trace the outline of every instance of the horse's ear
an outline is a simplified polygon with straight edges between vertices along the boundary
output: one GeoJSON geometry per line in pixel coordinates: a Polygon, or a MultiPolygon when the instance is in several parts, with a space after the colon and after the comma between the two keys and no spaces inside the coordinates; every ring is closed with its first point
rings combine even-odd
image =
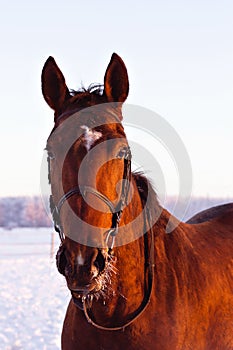
{"type": "Polygon", "coordinates": [[[109,102],[124,102],[126,99],[128,95],[129,90],[129,86],[127,70],[123,61],[116,53],[113,53],[109,64],[106,71],[104,79],[104,92],[109,102]]]}
{"type": "Polygon", "coordinates": [[[64,76],[57,65],[53,57],[50,56],[45,63],[42,72],[42,92],[45,100],[48,104],[55,112],[59,111],[64,103],[70,96],[69,91],[66,85],[64,76]]]}

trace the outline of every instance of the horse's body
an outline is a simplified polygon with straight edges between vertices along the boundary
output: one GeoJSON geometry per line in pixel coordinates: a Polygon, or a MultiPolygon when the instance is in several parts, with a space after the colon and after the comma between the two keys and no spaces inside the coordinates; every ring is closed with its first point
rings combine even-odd
{"type": "MultiPolygon", "coordinates": [[[[130,179],[133,195],[129,204],[123,208],[119,221],[120,228],[134,220],[145,207],[149,208],[150,216],[146,214],[137,227],[141,232],[153,216],[160,213],[156,222],[146,230],[145,234],[136,239],[133,225],[127,227],[127,235],[131,238],[128,243],[113,248],[114,267],[107,277],[112,250],[97,248],[80,243],[72,237],[65,237],[58,254],[58,270],[65,275],[72,297],[66,313],[62,335],[62,350],[69,350],[111,350],[125,349],[130,350],[146,349],[171,350],[233,350],[233,204],[217,208],[203,215],[197,216],[185,223],[177,224],[177,220],[159,205],[155,194],[147,180],[141,174],[131,174],[130,179]],[[168,222],[174,222],[174,230],[169,234],[165,233],[168,222]],[[91,294],[94,298],[89,309],[85,307],[85,301],[91,294]],[[148,192],[151,194],[149,203],[145,204],[148,192]],[[93,324],[87,322],[89,315],[93,324]]],[[[55,111],[55,131],[67,119],[79,102],[79,110],[89,105],[114,101],[123,103],[128,93],[128,81],[126,69],[121,59],[114,54],[105,75],[104,93],[98,97],[86,92],[71,97],[65,83],[64,78],[54,61],[50,58],[45,65],[42,77],[42,86],[45,99],[55,111]],[[85,94],[85,101],[81,100],[85,94]]],[[[53,199],[57,206],[64,233],[70,232],[76,228],[74,222],[69,214],[67,201],[76,214],[96,227],[113,228],[117,233],[117,225],[113,219],[115,215],[98,211],[86,206],[77,189],[77,173],[83,158],[82,152],[89,156],[89,145],[85,151],[79,137],[65,159],[62,177],[57,176],[58,165],[53,165],[50,171],[53,199]],[[61,181],[65,192],[69,196],[62,197],[61,181]]],[[[118,155],[116,161],[108,161],[100,167],[93,158],[91,171],[96,174],[95,178],[97,191],[89,190],[89,196],[94,196],[98,204],[104,200],[109,207],[113,201],[119,202],[123,194],[115,191],[116,183],[125,176],[125,163],[118,155]]],[[[119,155],[126,140],[121,123],[121,110],[117,106],[118,122],[107,124],[109,116],[104,114],[104,126],[92,130],[88,129],[89,135],[95,135],[95,142],[100,145],[102,140],[97,140],[100,134],[108,140],[110,135],[117,139],[119,143],[113,153],[119,155]]],[[[47,149],[56,153],[59,148],[52,139],[53,134],[49,137],[47,149]]],[[[84,224],[81,230],[82,236],[87,237],[89,233],[84,224]]]]}
{"type": "Polygon", "coordinates": [[[233,209],[233,203],[226,203],[228,204],[224,204],[216,206],[213,207],[202,211],[195,215],[187,221],[187,223],[192,224],[196,224],[201,223],[206,221],[210,221],[210,220],[221,216],[222,215],[231,214],[233,209]]]}

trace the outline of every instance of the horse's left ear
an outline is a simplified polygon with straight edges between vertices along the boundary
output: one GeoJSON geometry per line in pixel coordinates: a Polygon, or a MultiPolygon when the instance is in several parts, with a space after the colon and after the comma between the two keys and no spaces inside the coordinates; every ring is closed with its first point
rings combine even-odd
{"type": "Polygon", "coordinates": [[[106,71],[104,79],[104,92],[109,102],[124,102],[126,99],[128,95],[129,89],[129,84],[127,70],[125,65],[122,59],[115,53],[113,53],[109,64],[106,71]]]}

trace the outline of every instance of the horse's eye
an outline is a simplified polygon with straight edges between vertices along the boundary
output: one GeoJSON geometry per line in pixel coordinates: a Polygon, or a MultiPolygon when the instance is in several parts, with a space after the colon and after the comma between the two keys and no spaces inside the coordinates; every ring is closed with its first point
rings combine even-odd
{"type": "Polygon", "coordinates": [[[50,151],[47,151],[48,158],[51,160],[55,159],[55,158],[54,154],[50,151]]]}
{"type": "Polygon", "coordinates": [[[121,148],[117,155],[117,158],[124,159],[130,159],[131,155],[130,150],[130,148],[125,146],[126,147],[121,148]]]}

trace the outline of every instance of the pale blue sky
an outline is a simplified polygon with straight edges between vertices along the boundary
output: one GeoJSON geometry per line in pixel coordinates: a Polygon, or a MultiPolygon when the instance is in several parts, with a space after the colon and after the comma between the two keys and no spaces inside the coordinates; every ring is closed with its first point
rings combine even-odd
{"type": "MultiPolygon", "coordinates": [[[[0,40],[1,46],[0,65],[1,127],[0,131],[1,153],[1,173],[0,196],[30,194],[38,194],[40,190],[40,164],[46,139],[52,127],[53,113],[43,100],[40,89],[40,76],[43,65],[49,55],[54,56],[65,76],[69,88],[79,88],[82,81],[85,86],[95,82],[103,82],[104,73],[113,51],[117,52],[123,59],[128,69],[130,84],[130,93],[128,102],[149,108],[160,114],[177,130],[186,146],[192,162],[194,182],[193,195],[201,195],[233,197],[233,50],[233,4],[231,0],[215,1],[204,0],[192,1],[120,1],[41,1],[36,3],[24,0],[19,1],[1,2],[0,25],[0,40]]],[[[171,194],[177,192],[170,184],[171,194]]]]}

